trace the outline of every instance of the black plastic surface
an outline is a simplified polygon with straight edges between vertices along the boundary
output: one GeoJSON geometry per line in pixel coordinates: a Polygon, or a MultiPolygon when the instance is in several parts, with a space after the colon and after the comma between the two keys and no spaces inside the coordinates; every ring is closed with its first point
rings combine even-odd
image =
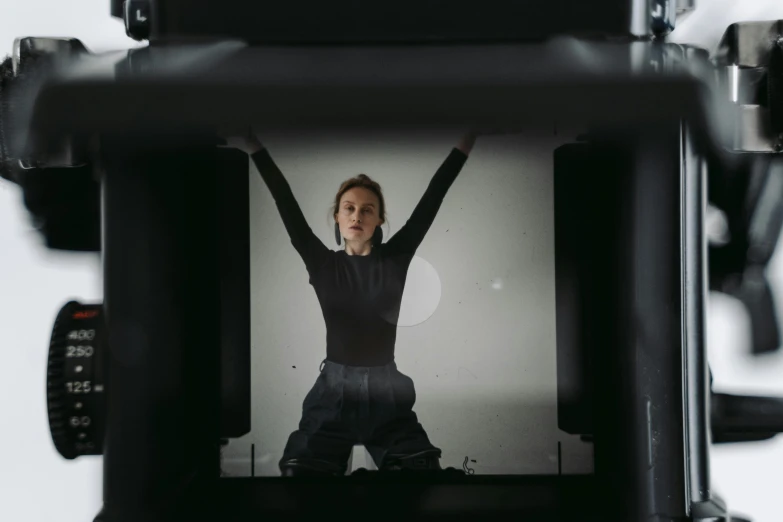
{"type": "Polygon", "coordinates": [[[216,152],[219,176],[215,185],[220,216],[218,236],[218,244],[220,275],[221,402],[221,437],[238,438],[251,430],[251,350],[250,327],[251,318],[250,293],[250,231],[249,160],[247,154],[238,150],[220,149],[216,152]]]}
{"type": "Polygon", "coordinates": [[[513,519],[520,518],[524,520],[566,522],[607,520],[596,493],[594,477],[588,476],[528,476],[520,477],[464,475],[460,477],[447,472],[396,471],[392,472],[368,472],[358,476],[350,476],[331,479],[303,478],[221,479],[216,485],[193,489],[194,494],[204,491],[204,497],[188,511],[193,513],[196,521],[243,521],[269,517],[288,520],[337,519],[354,518],[372,513],[374,518],[389,520],[413,518],[422,520],[513,519]]]}
{"type": "Polygon", "coordinates": [[[711,400],[711,421],[713,442],[736,442],[765,440],[783,432],[783,397],[744,396],[721,393],[713,393],[711,400]]]}
{"type": "Polygon", "coordinates": [[[156,2],[152,39],[179,37],[216,36],[242,39],[254,44],[283,43],[344,43],[501,40],[534,40],[565,33],[593,33],[628,36],[640,22],[633,15],[642,16],[641,26],[648,32],[647,6],[633,0],[593,0],[588,2],[577,0],[487,0],[480,5],[460,0],[410,0],[386,1],[338,0],[326,3],[313,0],[301,0],[284,2],[236,0],[169,0],[156,2]]]}
{"type": "Polygon", "coordinates": [[[559,426],[569,433],[591,433],[595,449],[594,463],[599,495],[605,501],[606,520],[644,520],[654,516],[676,518],[685,516],[688,497],[685,460],[686,450],[682,314],[686,308],[683,300],[681,182],[681,135],[678,123],[636,131],[591,133],[588,143],[562,146],[555,154],[555,189],[558,381],[559,426]],[[623,503],[612,504],[612,497],[623,490],[623,503]]]}
{"type": "Polygon", "coordinates": [[[612,247],[613,237],[606,234],[596,234],[589,231],[605,229],[614,221],[610,213],[615,204],[612,191],[601,185],[589,143],[575,143],[559,147],[554,153],[555,205],[555,275],[556,279],[558,427],[569,434],[593,434],[594,365],[595,351],[604,343],[594,330],[605,310],[601,303],[605,303],[611,288],[603,284],[615,270],[615,262],[610,262],[606,254],[612,247]]]}
{"type": "Polygon", "coordinates": [[[701,149],[713,140],[700,80],[671,64],[666,74],[656,73],[644,58],[654,55],[651,43],[597,43],[564,38],[534,45],[400,47],[246,48],[232,42],[152,48],[88,58],[73,65],[68,75],[51,80],[38,98],[30,123],[34,135],[54,139],[62,133],[190,128],[205,125],[243,126],[252,123],[277,129],[320,126],[327,122],[341,126],[480,126],[532,124],[561,119],[631,126],[636,122],[654,123],[683,118],[690,120],[701,149]]]}
{"type": "Polygon", "coordinates": [[[110,338],[108,368],[111,385],[107,403],[107,444],[104,459],[104,506],[129,520],[145,520],[151,511],[160,516],[178,502],[196,478],[219,476],[220,401],[220,303],[219,212],[216,185],[220,166],[215,148],[186,135],[171,136],[104,136],[101,159],[107,170],[103,180],[103,232],[104,306],[110,338]],[[158,148],[165,138],[169,147],[158,148]]]}

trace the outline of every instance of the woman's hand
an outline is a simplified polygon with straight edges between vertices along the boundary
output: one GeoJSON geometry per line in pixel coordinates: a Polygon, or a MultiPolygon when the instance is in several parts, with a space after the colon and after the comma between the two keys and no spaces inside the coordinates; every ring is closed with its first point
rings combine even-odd
{"type": "Polygon", "coordinates": [[[221,142],[219,146],[230,148],[235,148],[241,150],[250,155],[264,149],[263,145],[257,137],[251,126],[249,127],[239,134],[226,132],[221,132],[220,135],[221,142]]]}
{"type": "Polygon", "coordinates": [[[470,131],[464,135],[463,135],[456,146],[456,148],[462,152],[467,156],[469,155],[475,143],[477,133],[470,131]]]}

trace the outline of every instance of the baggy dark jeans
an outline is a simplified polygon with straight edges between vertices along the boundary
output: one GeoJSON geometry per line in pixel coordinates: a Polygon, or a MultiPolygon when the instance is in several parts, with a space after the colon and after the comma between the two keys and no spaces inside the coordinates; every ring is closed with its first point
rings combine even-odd
{"type": "Polygon", "coordinates": [[[382,366],[365,367],[347,366],[324,360],[321,365],[321,372],[314,385],[305,398],[299,428],[290,435],[279,466],[282,470],[286,463],[293,460],[300,463],[326,464],[344,475],[352,448],[355,444],[363,444],[379,469],[383,466],[385,459],[427,452],[441,457],[441,450],[432,445],[412,408],[417,397],[412,379],[398,371],[395,361],[382,366]]]}

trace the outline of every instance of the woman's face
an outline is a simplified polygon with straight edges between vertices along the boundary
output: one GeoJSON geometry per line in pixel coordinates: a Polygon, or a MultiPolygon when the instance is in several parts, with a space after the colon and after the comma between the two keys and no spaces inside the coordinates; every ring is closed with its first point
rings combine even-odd
{"type": "Polygon", "coordinates": [[[379,199],[372,191],[361,187],[354,187],[343,194],[335,217],[339,225],[342,237],[347,241],[363,242],[371,240],[377,226],[383,223],[379,215],[379,199]]]}

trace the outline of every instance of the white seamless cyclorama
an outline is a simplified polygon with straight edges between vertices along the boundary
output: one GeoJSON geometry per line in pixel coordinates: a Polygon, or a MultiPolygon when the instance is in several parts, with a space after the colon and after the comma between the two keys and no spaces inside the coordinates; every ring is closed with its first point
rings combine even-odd
{"type": "MultiPolygon", "coordinates": [[[[592,473],[592,446],[557,429],[553,182],[553,149],[573,140],[576,134],[557,131],[554,122],[550,127],[533,129],[520,134],[480,137],[412,263],[408,283],[403,303],[395,355],[399,370],[413,378],[418,396],[414,409],[434,445],[443,450],[441,466],[462,469],[464,464],[478,474],[558,474],[558,442],[562,445],[561,462],[563,474],[592,473]]],[[[253,165],[250,169],[251,233],[251,328],[252,432],[224,448],[223,469],[228,476],[250,476],[251,445],[255,450],[254,476],[279,476],[278,463],[289,434],[298,427],[304,397],[314,383],[325,355],[325,328],[321,311],[303,263],[289,241],[273,199],[253,165]]],[[[286,177],[313,231],[329,247],[337,250],[329,215],[330,203],[342,180],[364,172],[383,185],[391,228],[384,229],[387,238],[404,224],[434,173],[459,138],[460,130],[411,134],[375,132],[300,134],[296,136],[264,133],[259,135],[286,177]]],[[[353,467],[374,468],[368,455],[354,451],[353,467]]]]}

